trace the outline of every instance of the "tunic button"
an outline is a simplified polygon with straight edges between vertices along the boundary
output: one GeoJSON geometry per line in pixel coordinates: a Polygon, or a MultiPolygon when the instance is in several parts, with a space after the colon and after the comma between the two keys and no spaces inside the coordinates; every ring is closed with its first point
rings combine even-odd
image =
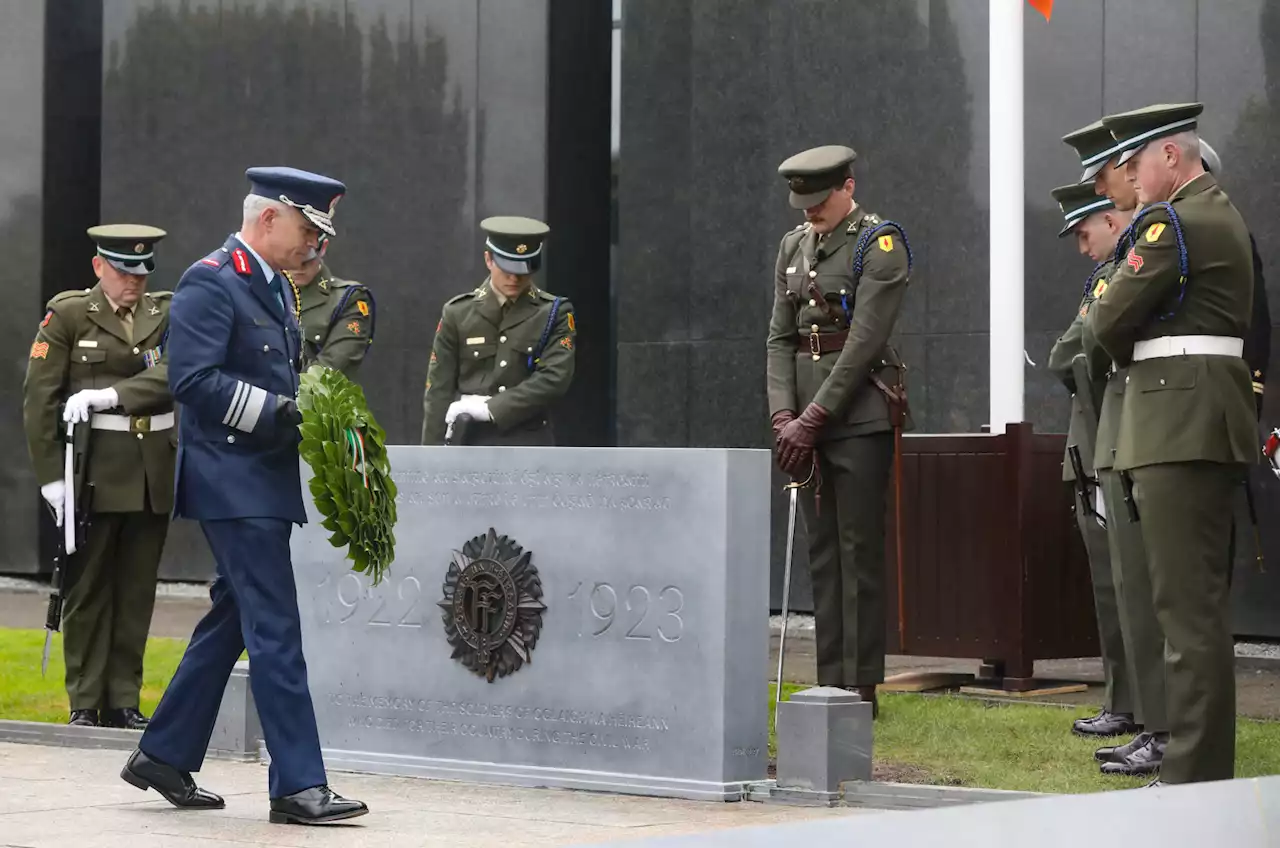
{"type": "Polygon", "coordinates": [[[840,294],[843,296],[847,294],[847,290],[843,288],[840,290],[840,294]]]}
{"type": "Polygon", "coordinates": [[[478,358],[479,355],[479,351],[473,351],[473,356],[478,358]]]}
{"type": "Polygon", "coordinates": [[[505,343],[506,339],[508,338],[504,335],[500,336],[499,341],[501,343],[505,343]]]}
{"type": "Polygon", "coordinates": [[[228,435],[227,438],[227,442],[230,443],[234,443],[235,441],[235,436],[233,435],[228,435]]]}
{"type": "Polygon", "coordinates": [[[499,392],[505,392],[505,386],[499,386],[498,389],[499,392]]]}
{"type": "Polygon", "coordinates": [[[269,352],[269,348],[270,349],[268,344],[264,344],[263,348],[263,352],[269,352]]]}
{"type": "Polygon", "coordinates": [[[140,349],[138,347],[134,347],[132,350],[133,354],[135,354],[135,355],[140,353],[140,349]]]}
{"type": "Polygon", "coordinates": [[[1129,382],[1129,376],[1126,376],[1125,383],[1128,384],[1129,382]]]}
{"type": "Polygon", "coordinates": [[[809,277],[812,278],[816,278],[817,274],[816,270],[810,270],[809,273],[809,277]]]}
{"type": "Polygon", "coordinates": [[[138,440],[142,440],[144,438],[144,434],[140,432],[140,433],[135,434],[138,440]]]}
{"type": "Polygon", "coordinates": [[[816,306],[816,300],[814,299],[810,299],[807,304],[811,307],[816,306]]]}
{"type": "Polygon", "coordinates": [[[316,341],[320,341],[321,337],[321,335],[317,333],[314,337],[315,342],[316,341]]]}
{"type": "Polygon", "coordinates": [[[815,333],[819,330],[819,325],[817,324],[812,324],[811,327],[811,331],[815,333]]]}
{"type": "Polygon", "coordinates": [[[504,359],[503,361],[500,361],[500,367],[506,367],[507,363],[504,359]]]}
{"type": "Polygon", "coordinates": [[[532,348],[531,346],[527,348],[527,352],[531,353],[532,352],[532,348]]]}
{"type": "Polygon", "coordinates": [[[1159,382],[1161,386],[1165,385],[1165,379],[1160,379],[1159,382]]]}

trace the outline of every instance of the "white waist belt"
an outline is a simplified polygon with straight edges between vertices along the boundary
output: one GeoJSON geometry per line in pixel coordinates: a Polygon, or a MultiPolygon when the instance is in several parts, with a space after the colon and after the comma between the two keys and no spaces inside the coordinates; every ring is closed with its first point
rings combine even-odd
{"type": "Polygon", "coordinates": [[[1133,351],[1132,361],[1137,362],[1151,359],[1187,355],[1212,355],[1238,357],[1243,355],[1243,340],[1239,338],[1202,335],[1185,335],[1164,337],[1136,342],[1133,351]]]}
{"type": "Polygon", "coordinates": [[[172,412],[149,416],[133,416],[103,413],[94,413],[91,420],[91,429],[127,432],[159,432],[171,429],[174,425],[174,416],[172,412]]]}

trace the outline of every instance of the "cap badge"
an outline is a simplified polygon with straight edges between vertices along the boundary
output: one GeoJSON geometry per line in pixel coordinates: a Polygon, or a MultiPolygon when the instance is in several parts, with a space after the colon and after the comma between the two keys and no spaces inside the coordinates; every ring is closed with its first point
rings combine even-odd
{"type": "Polygon", "coordinates": [[[142,254],[145,250],[145,244],[140,242],[134,245],[135,253],[142,254]]]}
{"type": "Polygon", "coordinates": [[[516,247],[516,252],[519,254],[524,254],[529,250],[528,246],[524,244],[521,244],[516,247]]]}

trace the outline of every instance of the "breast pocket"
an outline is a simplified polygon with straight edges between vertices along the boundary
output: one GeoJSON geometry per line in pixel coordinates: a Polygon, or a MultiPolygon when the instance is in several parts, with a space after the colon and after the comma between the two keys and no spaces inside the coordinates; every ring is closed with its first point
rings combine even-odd
{"type": "Polygon", "coordinates": [[[70,370],[73,377],[88,378],[105,365],[107,360],[107,352],[101,349],[73,348],[70,355],[70,370]]]}
{"type": "Polygon", "coordinates": [[[496,355],[497,349],[497,345],[493,344],[485,344],[481,345],[465,345],[463,357],[464,361],[481,362],[491,359],[496,355]]]}

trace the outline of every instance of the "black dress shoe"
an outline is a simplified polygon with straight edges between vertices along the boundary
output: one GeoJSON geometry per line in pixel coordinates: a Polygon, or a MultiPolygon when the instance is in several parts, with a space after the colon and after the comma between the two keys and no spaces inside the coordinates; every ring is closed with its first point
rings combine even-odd
{"type": "Polygon", "coordinates": [[[138,708],[122,708],[103,710],[101,720],[103,726],[136,730],[144,730],[150,721],[138,708]]]}
{"type": "Polygon", "coordinates": [[[74,726],[95,727],[99,726],[99,715],[97,709],[81,709],[70,711],[69,726],[74,726]]]}
{"type": "Polygon", "coordinates": [[[1147,744],[1152,734],[1144,732],[1137,735],[1129,742],[1122,746],[1105,746],[1097,749],[1094,753],[1094,758],[1099,762],[1120,762],[1126,757],[1147,744]]]}
{"type": "Polygon", "coordinates": [[[1135,723],[1132,715],[1112,713],[1103,709],[1098,715],[1089,718],[1079,719],[1073,722],[1072,731],[1079,735],[1108,737],[1126,735],[1138,732],[1141,728],[1135,723]]]}
{"type": "Polygon", "coordinates": [[[197,809],[222,809],[225,805],[224,798],[198,787],[189,772],[184,772],[150,758],[139,749],[135,749],[122,771],[121,778],[141,790],[154,789],[175,807],[197,809]]]}
{"type": "Polygon", "coordinates": [[[344,798],[331,790],[326,784],[270,801],[269,819],[271,823],[321,824],[361,816],[369,811],[363,802],[344,798]]]}
{"type": "Polygon", "coordinates": [[[1156,774],[1160,769],[1167,742],[1167,733],[1151,734],[1147,744],[1131,753],[1119,762],[1106,762],[1101,764],[1100,771],[1104,774],[1134,776],[1156,774]]]}

